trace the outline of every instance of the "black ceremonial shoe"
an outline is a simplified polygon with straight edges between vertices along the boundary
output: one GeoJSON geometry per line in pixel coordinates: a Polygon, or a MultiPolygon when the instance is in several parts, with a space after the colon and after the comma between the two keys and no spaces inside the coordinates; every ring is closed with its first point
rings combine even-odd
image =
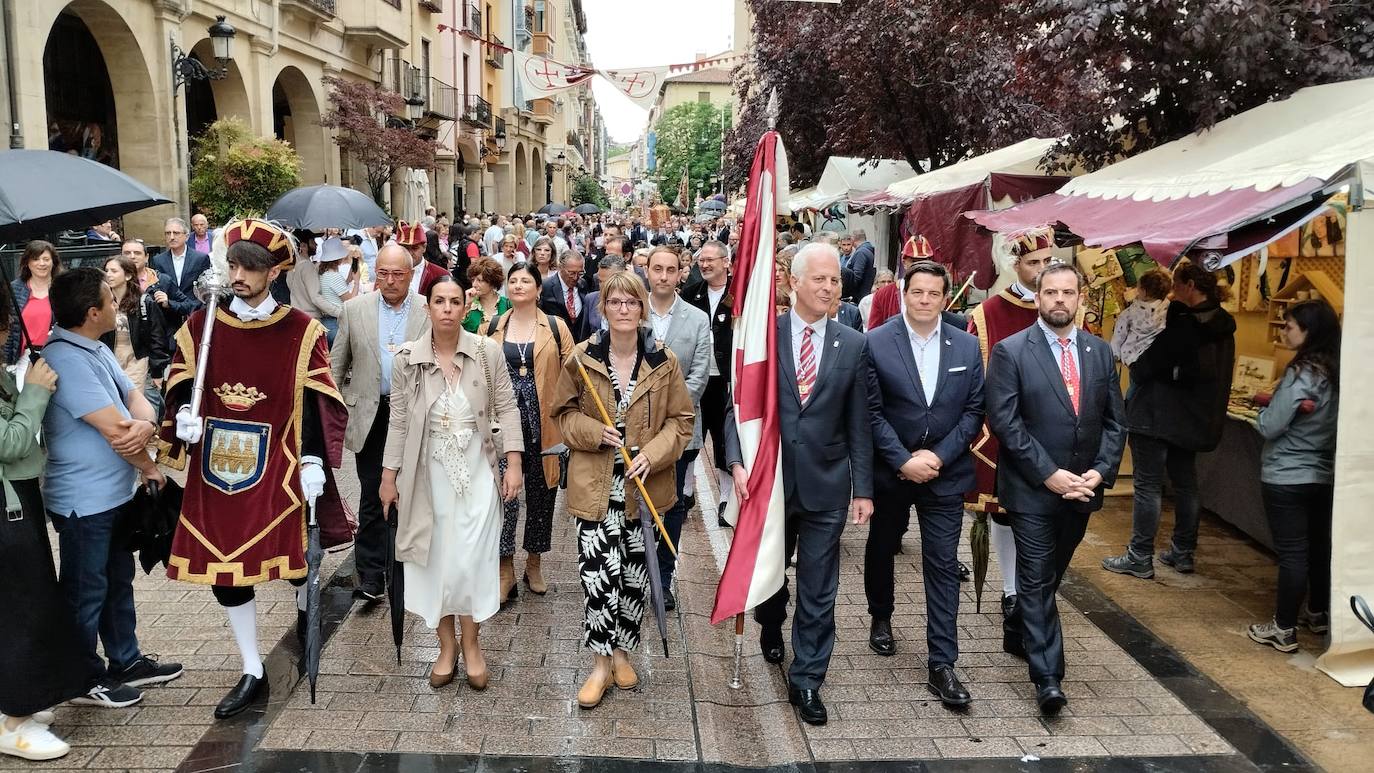
{"type": "Polygon", "coordinates": [[[266,679],[244,674],[237,684],[220,702],[215,709],[214,716],[218,719],[225,719],[241,713],[252,705],[266,679]]]}
{"type": "Polygon", "coordinates": [[[873,618],[871,625],[869,643],[870,649],[878,655],[887,657],[895,655],[895,645],[889,620],[885,619],[873,618]]]}
{"type": "Polygon", "coordinates": [[[1041,713],[1047,716],[1056,716],[1067,703],[1067,699],[1060,686],[1059,680],[1052,677],[1048,677],[1037,683],[1037,691],[1036,700],[1041,713]]]}
{"type": "Polygon", "coordinates": [[[938,665],[930,668],[928,686],[930,692],[940,698],[941,702],[948,707],[963,707],[971,704],[971,695],[957,677],[952,666],[948,665],[938,665]]]}
{"type": "Polygon", "coordinates": [[[760,635],[760,645],[765,661],[771,664],[779,664],[784,660],[785,651],[781,629],[768,626],[764,626],[760,635]]]}
{"type": "Polygon", "coordinates": [[[798,713],[803,721],[811,725],[825,725],[828,720],[827,710],[819,695],[819,689],[807,689],[789,688],[789,702],[793,705],[798,707],[798,713]]]}

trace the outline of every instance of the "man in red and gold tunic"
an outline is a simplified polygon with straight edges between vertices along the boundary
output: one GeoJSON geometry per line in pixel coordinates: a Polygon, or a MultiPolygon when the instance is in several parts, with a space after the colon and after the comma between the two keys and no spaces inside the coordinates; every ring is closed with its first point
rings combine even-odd
{"type": "Polygon", "coordinates": [[[269,292],[270,283],[295,260],[291,236],[271,224],[250,219],[231,222],[225,229],[227,276],[234,297],[227,307],[217,307],[199,417],[191,416],[190,399],[200,354],[197,348],[207,311],[196,311],[176,336],[177,348],[166,385],[169,418],[162,426],[161,462],[187,472],[182,510],[168,564],[169,578],[210,586],[218,602],[225,607],[243,662],[243,678],[215,709],[217,719],[232,716],[250,706],[265,679],[257,645],[255,584],[282,578],[298,586],[298,607],[304,596],[307,503],[312,507],[325,488],[325,465],[340,466],[347,411],[332,379],[324,326],[298,310],[277,304],[269,292]]]}
{"type": "MultiPolygon", "coordinates": [[[[1037,317],[1033,286],[1038,275],[1053,259],[1054,233],[1051,227],[1043,226],[1005,236],[1014,259],[1013,265],[1017,278],[1011,285],[979,304],[969,315],[967,331],[977,336],[985,370],[992,348],[1000,341],[1033,325],[1037,317]]],[[[1004,636],[1004,651],[1025,658],[1016,598],[1016,550],[1012,530],[995,496],[998,443],[985,424],[971,446],[974,461],[976,485],[966,496],[967,509],[991,514],[990,541],[1003,577],[1002,603],[1004,636]]]]}

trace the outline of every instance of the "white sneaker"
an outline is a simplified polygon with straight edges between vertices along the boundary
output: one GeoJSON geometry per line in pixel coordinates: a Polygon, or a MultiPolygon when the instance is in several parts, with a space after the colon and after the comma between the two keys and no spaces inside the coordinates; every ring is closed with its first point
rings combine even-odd
{"type": "MultiPolygon", "coordinates": [[[[30,716],[30,719],[39,724],[46,726],[51,726],[55,721],[55,714],[51,711],[39,711],[30,716]]],[[[10,718],[8,714],[0,713],[0,723],[10,718]]]]}
{"type": "Polygon", "coordinates": [[[70,752],[70,745],[55,736],[46,726],[29,719],[12,731],[6,731],[0,725],[0,753],[34,761],[53,760],[64,756],[70,752]]]}

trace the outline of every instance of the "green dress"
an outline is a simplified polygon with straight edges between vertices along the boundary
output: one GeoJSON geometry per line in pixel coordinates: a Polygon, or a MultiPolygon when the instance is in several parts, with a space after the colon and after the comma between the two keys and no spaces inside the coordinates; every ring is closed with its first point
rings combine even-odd
{"type": "Polygon", "coordinates": [[[478,333],[488,321],[502,315],[512,307],[511,302],[504,296],[498,296],[495,317],[488,317],[482,309],[478,308],[470,310],[463,320],[462,325],[465,330],[472,333],[478,333]]]}

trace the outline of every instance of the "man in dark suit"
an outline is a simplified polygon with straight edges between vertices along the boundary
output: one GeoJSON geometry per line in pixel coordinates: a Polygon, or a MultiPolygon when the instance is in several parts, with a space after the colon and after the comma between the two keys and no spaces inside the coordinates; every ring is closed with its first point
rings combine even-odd
{"type": "MultiPolygon", "coordinates": [[[[173,278],[182,295],[194,304],[194,309],[199,309],[204,305],[194,293],[194,281],[211,266],[208,254],[190,248],[187,244],[189,229],[184,219],[173,217],[164,222],[164,235],[167,248],[153,257],[153,267],[157,271],[173,278]]],[[[168,306],[164,306],[167,328],[173,336],[184,322],[186,317],[179,310],[168,306]]]]}
{"type": "Polygon", "coordinates": [[[589,311],[585,293],[579,283],[584,271],[585,261],[582,255],[575,250],[569,248],[558,257],[558,270],[551,276],[545,279],[542,286],[539,305],[544,312],[561,318],[565,321],[576,342],[580,342],[588,338],[593,331],[588,323],[589,311]]]}
{"type": "Polygon", "coordinates": [[[721,520],[732,482],[725,460],[725,431],[733,357],[732,322],[733,298],[728,290],[730,260],[725,245],[717,241],[708,241],[700,249],[696,264],[703,278],[685,286],[680,294],[684,300],[707,314],[711,324],[712,354],[707,385],[700,402],[702,434],[710,433],[720,496],[717,506],[718,522],[724,527],[730,524],[721,520]]]}
{"type": "Polygon", "coordinates": [[[995,491],[1002,507],[1009,513],[1017,551],[1018,599],[1022,617],[1022,639],[1041,712],[1053,716],[1068,702],[1061,688],[1065,665],[1061,627],[1055,595],[1076,548],[1085,533],[1089,515],[1102,507],[1103,490],[1114,483],[1127,435],[1121,391],[1109,344],[1074,325],[1085,280],[1071,264],[1052,263],[1037,275],[1035,294],[1038,317],[1036,323],[994,345],[987,368],[986,407],[989,427],[1001,444],[995,491]]]}
{"type": "Polygon", "coordinates": [[[867,241],[865,231],[861,229],[853,229],[847,237],[858,244],[843,263],[843,298],[857,304],[861,299],[869,294],[876,278],[875,249],[871,242],[867,241]]]}
{"type": "MultiPolygon", "coordinates": [[[[785,504],[784,556],[796,555],[797,600],[792,632],[794,659],[788,671],[789,701],[798,707],[802,720],[815,726],[827,723],[827,712],[819,693],[827,672],[835,637],[834,606],[838,590],[840,540],[852,499],[855,524],[867,523],[872,513],[872,475],[873,445],[867,393],[868,349],[864,336],[829,319],[826,313],[841,289],[838,252],[830,245],[816,243],[803,248],[791,264],[796,300],[790,312],[777,318],[778,407],[781,432],[781,471],[785,504]]],[[[785,580],[782,589],[754,610],[761,627],[760,643],[766,661],[780,664],[784,655],[782,632],[789,592],[785,580]]],[[[725,420],[727,460],[732,473],[737,496],[745,497],[747,481],[732,410],[725,420]]]]}
{"type": "Polygon", "coordinates": [[[875,450],[874,514],[865,549],[864,582],[872,622],[869,643],[874,653],[890,657],[896,650],[890,622],[895,606],[893,559],[909,524],[911,506],[916,506],[920,532],[926,605],[929,690],[950,707],[966,706],[972,699],[952,668],[958,657],[957,622],[960,588],[957,552],[963,517],[963,494],[974,485],[974,471],[968,445],[981,427],[983,416],[983,370],[977,338],[942,321],[941,314],[951,292],[950,276],[940,264],[923,260],[907,270],[902,312],[869,334],[868,394],[875,450]]]}

